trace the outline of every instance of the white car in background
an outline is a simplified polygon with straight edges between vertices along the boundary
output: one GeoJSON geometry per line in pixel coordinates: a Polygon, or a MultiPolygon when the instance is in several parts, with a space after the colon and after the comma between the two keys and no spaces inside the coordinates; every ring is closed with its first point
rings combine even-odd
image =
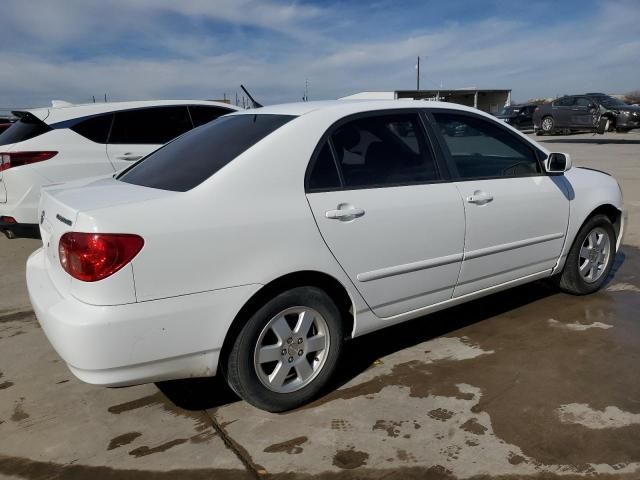
{"type": "Polygon", "coordinates": [[[336,101],[273,106],[231,114],[200,127],[168,144],[117,177],[44,189],[39,215],[44,246],[27,260],[27,281],[32,305],[47,337],[75,375],[86,382],[112,386],[221,374],[240,396],[259,408],[278,412],[301,405],[319,394],[338,365],[342,341],[532,280],[554,277],[564,291],[583,295],[600,289],[609,274],[624,231],[622,193],[616,180],[603,172],[571,167],[569,155],[550,152],[515,129],[478,110],[448,103],[413,101],[336,101]]]}
{"type": "Polygon", "coordinates": [[[72,105],[65,102],[52,102],[52,107],[12,112],[19,120],[0,135],[0,230],[10,238],[37,236],[39,219],[37,213],[41,187],[83,178],[111,174],[125,168],[169,141],[185,132],[225,114],[238,110],[235,106],[220,102],[192,100],[142,101],[72,105]]]}

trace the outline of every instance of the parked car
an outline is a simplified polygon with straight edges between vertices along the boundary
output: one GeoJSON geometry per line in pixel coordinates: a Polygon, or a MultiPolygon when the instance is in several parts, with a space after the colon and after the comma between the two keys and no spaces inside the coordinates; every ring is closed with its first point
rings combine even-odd
{"type": "Polygon", "coordinates": [[[635,128],[640,128],[640,107],[629,105],[615,98],[602,93],[589,93],[581,95],[569,95],[556,99],[552,103],[539,106],[535,111],[533,117],[535,135],[549,134],[559,130],[568,131],[607,131],[615,130],[623,133],[635,128]]]}
{"type": "Polygon", "coordinates": [[[614,177],[591,169],[573,168],[569,155],[550,151],[492,116],[458,104],[416,101],[329,101],[274,106],[227,115],[180,137],[115,177],[45,188],[38,213],[44,246],[29,257],[26,280],[33,308],[48,339],[76,376],[88,383],[112,386],[221,374],[240,397],[260,408],[276,412],[297,407],[318,395],[339,365],[344,340],[534,280],[552,278],[564,291],[579,295],[597,291],[608,276],[625,228],[621,190],[614,177]]]}
{"type": "Polygon", "coordinates": [[[523,105],[506,106],[495,116],[518,129],[531,128],[533,127],[533,114],[538,105],[533,104],[527,104],[523,105]]]}
{"type": "Polygon", "coordinates": [[[0,134],[6,130],[11,126],[12,122],[10,118],[2,116],[1,118],[0,116],[0,134]]]}
{"type": "Polygon", "coordinates": [[[128,166],[182,133],[227,113],[238,110],[237,107],[219,102],[182,100],[178,101],[155,101],[121,102],[54,107],[12,112],[19,119],[0,135],[0,229],[8,238],[25,237],[37,237],[39,220],[37,210],[41,187],[87,177],[111,174],[128,166]]]}

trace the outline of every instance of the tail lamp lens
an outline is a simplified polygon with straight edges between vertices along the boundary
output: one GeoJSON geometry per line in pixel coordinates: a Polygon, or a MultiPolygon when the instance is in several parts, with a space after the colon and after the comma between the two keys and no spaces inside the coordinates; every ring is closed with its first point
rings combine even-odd
{"type": "Polygon", "coordinates": [[[108,277],[118,271],[132,260],[140,251],[144,244],[143,238],[137,235],[129,234],[104,234],[73,232],[68,232],[61,237],[59,243],[59,258],[62,268],[73,277],[79,280],[87,282],[94,282],[108,277]]]}
{"type": "Polygon", "coordinates": [[[16,152],[0,153],[0,171],[6,170],[12,167],[21,166],[48,160],[57,155],[58,151],[28,151],[24,152],[16,152]]]}

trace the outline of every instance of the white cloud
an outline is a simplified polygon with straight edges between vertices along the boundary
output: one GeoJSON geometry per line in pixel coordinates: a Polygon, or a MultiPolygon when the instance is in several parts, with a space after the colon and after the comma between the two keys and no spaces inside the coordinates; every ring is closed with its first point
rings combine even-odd
{"type": "Polygon", "coordinates": [[[593,90],[619,92],[640,88],[640,11],[635,1],[604,2],[599,10],[575,22],[540,23],[532,26],[524,20],[500,17],[462,23],[450,23],[406,32],[400,27],[402,11],[387,19],[370,17],[353,8],[334,9],[299,3],[262,2],[255,0],[185,0],[89,2],[70,0],[63,2],[5,2],[0,28],[9,38],[0,54],[0,106],[37,105],[59,97],[79,102],[106,92],[113,99],[186,97],[209,98],[235,94],[240,83],[246,83],[266,103],[301,99],[305,78],[310,81],[312,98],[333,98],[360,90],[413,88],[415,84],[415,56],[422,55],[422,88],[475,86],[513,89],[515,99],[593,90]]]}

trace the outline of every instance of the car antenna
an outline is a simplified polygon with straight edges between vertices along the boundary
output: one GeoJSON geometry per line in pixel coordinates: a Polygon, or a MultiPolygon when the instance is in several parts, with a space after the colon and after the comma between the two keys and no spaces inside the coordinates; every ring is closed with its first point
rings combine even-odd
{"type": "Polygon", "coordinates": [[[241,84],[240,86],[241,88],[245,93],[251,102],[253,108],[260,108],[264,106],[262,105],[255,100],[244,86],[241,84]]]}

